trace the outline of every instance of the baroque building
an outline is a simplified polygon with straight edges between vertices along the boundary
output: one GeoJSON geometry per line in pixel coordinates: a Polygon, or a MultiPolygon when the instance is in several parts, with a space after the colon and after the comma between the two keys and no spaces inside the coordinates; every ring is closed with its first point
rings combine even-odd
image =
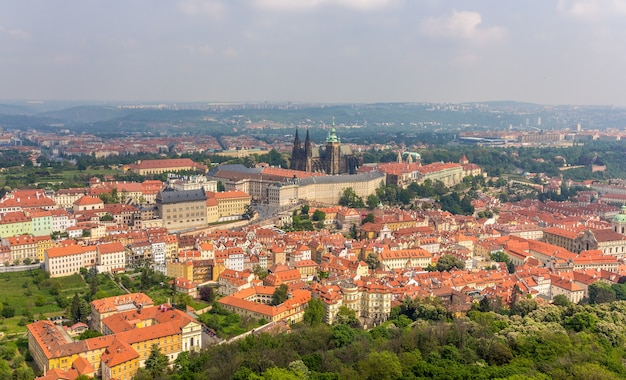
{"type": "Polygon", "coordinates": [[[361,163],[360,158],[354,155],[349,146],[342,146],[335,127],[332,127],[328,134],[325,145],[317,147],[313,147],[310,138],[308,129],[304,144],[299,140],[298,129],[296,132],[293,144],[290,169],[311,172],[323,172],[330,175],[341,174],[354,174],[361,163]]]}

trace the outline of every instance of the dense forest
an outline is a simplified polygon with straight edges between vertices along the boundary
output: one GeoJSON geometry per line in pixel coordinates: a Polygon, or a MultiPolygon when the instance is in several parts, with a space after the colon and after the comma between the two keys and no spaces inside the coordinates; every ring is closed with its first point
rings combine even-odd
{"type": "Polygon", "coordinates": [[[136,379],[410,379],[616,379],[626,377],[625,357],[626,327],[626,302],[621,301],[599,304],[575,305],[558,295],[556,305],[549,305],[530,299],[521,299],[510,308],[501,308],[497,302],[485,301],[476,304],[466,316],[455,318],[435,299],[406,300],[401,306],[394,308],[389,321],[366,332],[354,326],[354,320],[345,319],[343,323],[331,326],[320,323],[317,318],[304,318],[308,322],[295,325],[291,333],[273,336],[268,334],[252,335],[233,343],[214,346],[201,352],[180,354],[171,371],[157,364],[158,349],[136,379]]]}

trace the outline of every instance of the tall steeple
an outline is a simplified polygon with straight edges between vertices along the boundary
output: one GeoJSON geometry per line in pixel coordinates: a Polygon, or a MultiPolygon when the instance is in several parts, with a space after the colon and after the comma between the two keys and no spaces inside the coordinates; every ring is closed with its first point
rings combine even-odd
{"type": "Polygon", "coordinates": [[[309,133],[309,129],[307,127],[307,129],[304,148],[306,157],[311,157],[312,153],[312,149],[311,144],[309,133]]]}
{"type": "Polygon", "coordinates": [[[294,141],[294,146],[300,147],[301,145],[299,138],[299,134],[298,129],[296,126],[296,131],[294,141]]]}

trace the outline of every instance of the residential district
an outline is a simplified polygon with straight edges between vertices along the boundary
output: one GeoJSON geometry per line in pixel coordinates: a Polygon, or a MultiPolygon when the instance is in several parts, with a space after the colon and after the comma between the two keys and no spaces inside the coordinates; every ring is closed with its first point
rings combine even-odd
{"type": "MultiPolygon", "coordinates": [[[[346,151],[330,130],[326,147],[316,153],[294,140],[302,171],[259,164],[251,168],[240,165],[221,165],[210,169],[189,159],[145,160],[124,168],[139,174],[172,172],[194,169],[205,173],[192,176],[170,175],[167,181],[121,182],[106,178],[91,178],[88,187],[56,190],[26,189],[9,191],[0,201],[0,262],[9,267],[41,263],[52,278],[80,273],[81,268],[95,268],[98,273],[120,273],[147,266],[170,277],[177,291],[197,298],[200,286],[216,286],[221,296],[217,302],[226,310],[247,317],[287,326],[301,321],[311,298],[323,301],[323,321],[333,325],[342,306],[353,310],[364,329],[376,326],[388,319],[392,308],[407,298],[436,297],[453,313],[464,313],[481,299],[498,300],[505,306],[520,296],[548,303],[559,294],[576,303],[588,296],[588,287],[595,282],[617,283],[626,272],[626,186],[594,183],[563,183],[557,178],[545,179],[544,191],[570,185],[584,187],[572,201],[558,202],[526,200],[509,204],[486,192],[473,201],[474,215],[455,215],[434,207],[430,199],[416,199],[411,208],[379,204],[359,208],[338,205],[347,194],[364,200],[389,183],[403,190],[412,184],[437,183],[452,187],[467,178],[485,177],[483,170],[463,157],[459,162],[421,164],[419,155],[398,153],[397,162],[363,165],[346,151]],[[296,220],[316,215],[322,215],[313,231],[293,231],[296,220]],[[285,301],[275,306],[271,302],[276,289],[284,284],[289,290],[285,301]],[[267,276],[258,277],[258,269],[267,269],[267,276]],[[264,217],[255,207],[271,210],[264,217]]],[[[129,379],[143,366],[155,344],[172,364],[181,352],[200,350],[208,344],[207,332],[192,310],[182,311],[167,304],[158,304],[141,292],[91,301],[89,325],[62,326],[45,319],[28,325],[28,347],[43,379],[73,379],[81,375],[113,379],[129,379]],[[77,333],[88,328],[103,334],[98,337],[75,341],[77,333]]]]}

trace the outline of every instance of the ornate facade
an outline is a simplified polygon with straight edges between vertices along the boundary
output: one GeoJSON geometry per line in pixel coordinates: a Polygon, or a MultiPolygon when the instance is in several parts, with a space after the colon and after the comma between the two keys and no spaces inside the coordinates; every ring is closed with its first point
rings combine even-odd
{"type": "Polygon", "coordinates": [[[323,172],[331,175],[340,174],[354,174],[361,163],[360,159],[352,153],[350,147],[341,145],[340,139],[337,135],[336,129],[333,127],[328,134],[325,145],[317,147],[313,147],[307,130],[306,138],[303,146],[298,134],[298,130],[296,130],[292,151],[292,156],[290,169],[311,172],[323,172]]]}

